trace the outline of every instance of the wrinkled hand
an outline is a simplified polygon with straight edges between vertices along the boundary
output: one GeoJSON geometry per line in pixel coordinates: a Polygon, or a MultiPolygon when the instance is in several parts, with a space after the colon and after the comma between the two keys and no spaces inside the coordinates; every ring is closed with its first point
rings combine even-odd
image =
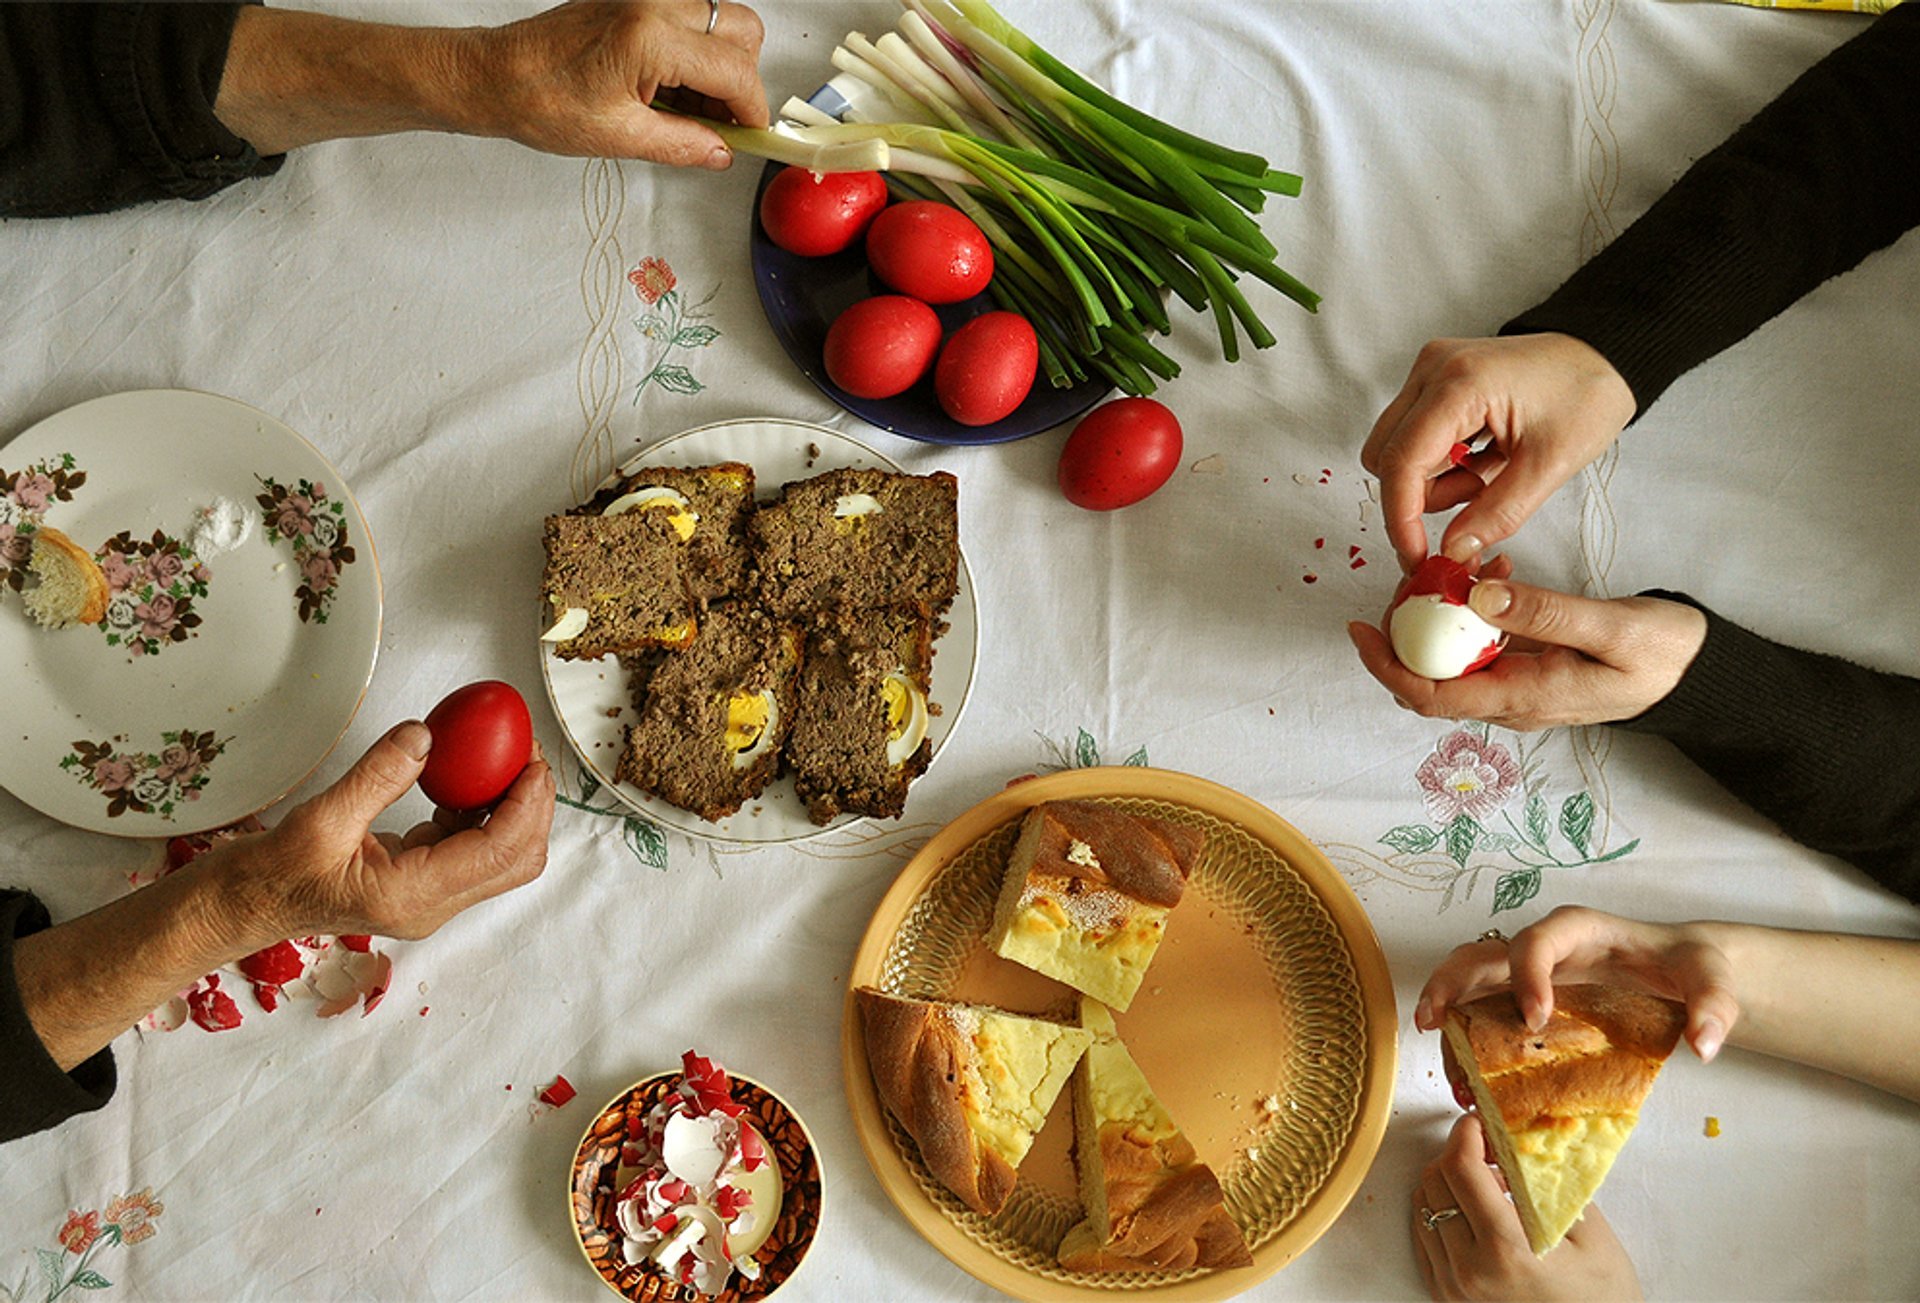
{"type": "Polygon", "coordinates": [[[1629,1300],[1643,1297],[1631,1259],[1598,1207],[1591,1204],[1562,1241],[1542,1259],[1534,1256],[1517,1213],[1506,1195],[1502,1175],[1485,1161],[1485,1136],[1478,1117],[1468,1113],[1455,1123],[1441,1156],[1427,1166],[1413,1193],[1412,1232],[1418,1264],[1434,1300],[1629,1300]],[[1457,1207],[1461,1213],[1426,1229],[1423,1210],[1437,1211],[1457,1207]]]}
{"type": "Polygon", "coordinates": [[[1413,1019],[1422,1031],[1440,1028],[1450,1007],[1510,986],[1530,1029],[1543,1028],[1553,1007],[1553,984],[1595,982],[1627,987],[1685,1004],[1687,1011],[1686,1038],[1702,1061],[1711,1061],[1740,1017],[1733,966],[1726,952],[1696,925],[1645,923],[1582,907],[1561,906],[1514,936],[1510,943],[1479,941],[1459,946],[1442,961],[1421,991],[1413,1019]]]}
{"type": "Polygon", "coordinates": [[[708,117],[762,128],[770,121],[766,93],[756,68],[765,32],[757,13],[745,5],[723,2],[712,34],[705,32],[711,11],[706,0],[581,0],[499,28],[478,32],[488,117],[481,129],[545,152],[576,156],[643,159],[674,165],[723,169],[731,163],[731,153],[712,129],[650,106],[662,97],[708,117]]]}
{"type": "Polygon", "coordinates": [[[1423,515],[1467,503],[1446,529],[1441,550],[1462,563],[1513,535],[1553,493],[1608,447],[1634,415],[1637,404],[1628,385],[1600,353],[1582,341],[1561,333],[1498,338],[1433,340],[1422,349],[1402,389],[1378,418],[1360,456],[1366,469],[1380,478],[1383,514],[1396,552],[1409,566],[1426,556],[1428,540],[1423,515]],[[1449,460],[1454,444],[1471,442],[1484,431],[1492,444],[1458,468],[1449,460]]]}
{"type": "Polygon", "coordinates": [[[1707,626],[1704,614],[1683,604],[1655,598],[1589,599],[1505,580],[1511,566],[1501,557],[1488,565],[1470,597],[1471,608],[1489,623],[1511,635],[1508,649],[1488,667],[1458,679],[1438,682],[1417,676],[1398,661],[1385,632],[1357,621],[1347,629],[1366,669],[1404,706],[1423,716],[1481,720],[1522,731],[1633,718],[1661,700],[1676,687],[1704,643],[1707,626]]]}
{"type": "Polygon", "coordinates": [[[526,768],[485,818],[437,810],[433,821],[419,824],[401,837],[369,831],[373,821],[412,788],[423,767],[431,737],[422,723],[409,720],[381,739],[334,785],[293,809],[273,830],[224,845],[209,856],[250,899],[250,908],[274,920],[269,930],[274,937],[319,933],[367,933],[400,938],[423,938],[468,906],[534,880],[544,868],[555,803],[554,778],[536,743],[526,768]]]}

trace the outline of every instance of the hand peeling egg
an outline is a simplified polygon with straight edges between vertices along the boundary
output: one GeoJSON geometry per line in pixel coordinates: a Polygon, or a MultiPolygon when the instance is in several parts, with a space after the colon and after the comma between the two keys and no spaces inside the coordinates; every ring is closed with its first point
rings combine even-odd
{"type": "Polygon", "coordinates": [[[1396,657],[1413,673],[1432,680],[1455,679],[1487,665],[1498,656],[1506,641],[1506,634],[1484,620],[1466,604],[1476,580],[1464,565],[1440,555],[1430,556],[1412,572],[1388,617],[1388,632],[1396,657]]]}
{"type": "Polygon", "coordinates": [[[777,700],[771,691],[764,690],[753,693],[735,693],[729,698],[724,742],[734,769],[747,769],[770,749],[778,730],[779,714],[777,700]]]}
{"type": "Polygon", "coordinates": [[[890,766],[899,766],[911,758],[926,737],[929,715],[925,695],[902,673],[897,671],[886,676],[881,686],[887,714],[888,730],[887,760],[890,766]]]}
{"type": "Polygon", "coordinates": [[[618,497],[603,510],[602,516],[614,516],[637,510],[657,510],[667,513],[667,520],[682,542],[689,541],[700,518],[684,495],[669,488],[653,486],[641,488],[618,497]]]}

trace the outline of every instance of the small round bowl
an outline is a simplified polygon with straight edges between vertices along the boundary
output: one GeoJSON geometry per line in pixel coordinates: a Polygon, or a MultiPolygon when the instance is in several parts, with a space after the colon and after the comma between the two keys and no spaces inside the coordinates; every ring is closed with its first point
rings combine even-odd
{"type": "MultiPolygon", "coordinates": [[[[585,1131],[572,1162],[569,1186],[569,1218],[579,1245],[590,1266],[613,1292],[634,1303],[693,1302],[710,1298],[650,1268],[625,1264],[614,1214],[615,1183],[630,1118],[642,1116],[669,1094],[684,1074],[674,1071],[655,1074],[627,1088],[601,1109],[585,1131]]],[[[822,1175],[815,1144],[801,1119],[783,1100],[753,1080],[729,1073],[734,1100],[748,1108],[745,1117],[760,1132],[779,1168],[783,1189],[780,1212],[771,1235],[753,1256],[763,1267],[758,1280],[745,1280],[737,1272],[712,1303],[739,1303],[771,1296],[795,1274],[814,1241],[822,1204],[822,1175]]]]}

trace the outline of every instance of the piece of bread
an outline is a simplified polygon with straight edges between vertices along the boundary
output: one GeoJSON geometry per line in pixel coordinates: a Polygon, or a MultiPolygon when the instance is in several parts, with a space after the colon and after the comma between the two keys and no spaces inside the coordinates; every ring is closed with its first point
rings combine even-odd
{"type": "Polygon", "coordinates": [[[1512,992],[1502,992],[1451,1008],[1443,1031],[1448,1079],[1463,1082],[1469,1088],[1535,1254],[1543,1254],[1558,1244],[1594,1196],[1638,1120],[1639,1109],[1686,1023],[1684,1006],[1610,985],[1555,986],[1553,1014],[1540,1032],[1528,1030],[1512,992]]]}
{"type": "Polygon", "coordinates": [[[97,624],[105,618],[110,588],[100,566],[92,556],[57,529],[41,525],[31,537],[32,549],[27,562],[28,573],[38,581],[23,591],[23,605],[29,616],[47,628],[97,624]]]}
{"type": "Polygon", "coordinates": [[[922,605],[937,617],[946,611],[958,588],[957,480],[945,472],[919,476],[850,467],[785,485],[779,497],[754,513],[750,530],[761,591],[774,612],[789,615],[838,607],[922,605]]]}
{"type": "Polygon", "coordinates": [[[590,659],[654,648],[683,648],[696,633],[695,601],[688,589],[684,558],[686,545],[667,512],[639,509],[614,516],[571,514],[546,518],[544,536],[546,562],[543,580],[543,610],[549,630],[545,637],[562,659],[590,659]]]}
{"type": "Polygon", "coordinates": [[[1083,1029],[985,1007],[899,997],[864,986],[856,991],[870,1068],[879,1098],[917,1143],[929,1171],[974,1211],[990,1216],[1003,1206],[1015,1186],[1017,1169],[1092,1036],[1083,1029]]]}
{"type": "Polygon", "coordinates": [[[821,616],[809,632],[798,694],[798,712],[786,744],[784,763],[814,823],[824,824],[843,813],[895,818],[903,813],[909,786],[930,764],[931,624],[924,606],[844,610],[821,616]]]}
{"type": "Polygon", "coordinates": [[[1129,1007],[1159,946],[1170,910],[1177,904],[1206,840],[1203,832],[1156,819],[1138,818],[1109,806],[1079,801],[1048,802],[1029,810],[1011,857],[987,943],[995,953],[1063,982],[1123,1012],[1129,1007]]]}
{"type": "Polygon", "coordinates": [[[738,461],[695,467],[642,467],[624,475],[619,481],[595,494],[576,514],[604,514],[618,508],[662,513],[685,541],[685,572],[689,592],[702,602],[743,593],[747,588],[750,552],[746,529],[754,508],[755,477],[752,467],[738,461]]]}
{"type": "Polygon", "coordinates": [[[731,603],[709,609],[692,644],[682,651],[628,669],[640,679],[637,722],[627,728],[617,778],[710,821],[725,818],[760,793],[776,774],[782,744],[796,712],[796,685],[802,643],[799,629],[773,621],[760,608],[731,603]]]}
{"type": "Polygon", "coordinates": [[[1120,1039],[1108,1008],[1089,997],[1081,996],[1081,1024],[1095,1038],[1075,1071],[1073,1093],[1076,1128],[1075,1156],[1085,1220],[1070,1229],[1057,1251],[1060,1263],[1070,1269],[1099,1273],[1250,1266],[1253,1260],[1240,1229],[1226,1210],[1220,1183],[1164,1108],[1120,1039]]]}

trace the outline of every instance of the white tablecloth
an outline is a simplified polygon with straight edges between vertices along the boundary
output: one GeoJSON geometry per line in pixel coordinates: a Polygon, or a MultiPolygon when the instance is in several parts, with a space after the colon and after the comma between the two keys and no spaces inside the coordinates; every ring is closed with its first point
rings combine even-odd
{"type": "MultiPolygon", "coordinates": [[[[1392,963],[1403,1020],[1424,975],[1453,943],[1573,901],[1660,920],[1706,916],[1916,936],[1920,917],[1848,868],[1794,846],[1657,741],[1587,730],[1453,742],[1515,763],[1552,818],[1592,798],[1591,854],[1638,845],[1609,864],[1547,871],[1534,898],[1494,917],[1498,885],[1520,866],[1496,838],[1460,864],[1424,842],[1450,811],[1418,776],[1455,727],[1398,712],[1355,661],[1342,622],[1378,613],[1396,573],[1356,460],[1360,441],[1427,337],[1489,332],[1627,225],[1692,161],[1865,20],[1676,3],[1023,2],[1011,16],[1135,103],[1303,172],[1307,191],[1265,219],[1288,267],[1327,296],[1318,318],[1261,292],[1279,346],[1231,368],[1210,360],[1211,324],[1185,320],[1173,346],[1189,372],[1163,394],[1186,426],[1185,468],[1146,505],[1104,516],[1067,506],[1052,483],[1060,433],[1001,448],[943,450],[880,435],[826,403],[779,353],[756,304],[745,255],[755,163],[718,177],[538,156],[505,144],[423,136],[322,145],[211,201],[0,227],[0,429],[13,432],[71,404],[117,390],[177,386],[232,395],[286,420],[336,461],[368,515],[387,588],[379,673],[351,731],[306,789],[333,778],[381,731],[472,678],[507,677],[528,694],[550,755],[565,749],[544,707],[527,606],[540,574],[539,515],[568,504],[615,459],[680,428],[754,414],[817,420],[871,441],[911,469],[960,476],[963,541],[981,594],[982,658],[966,720],[898,823],[862,826],[798,848],[741,853],[670,835],[663,868],[636,855],[615,815],[563,807],[545,877],[394,953],[395,991],[371,1018],[251,1017],[239,1031],[121,1037],[119,1095],[106,1110],[8,1147],[0,1161],[0,1285],[43,1297],[35,1262],[68,1214],[147,1187],[166,1205],[153,1236],[97,1259],[116,1297],[599,1298],[563,1214],[567,1160],[594,1105],[693,1046],[780,1089],[814,1128],[828,1173],[827,1214],[796,1299],[980,1298],[990,1293],[922,1242],[887,1202],[856,1146],[836,1058],[844,978],[859,935],[895,872],[938,826],[1018,774],[1078,760],[1078,744],[1221,781],[1263,801],[1324,845],[1366,904],[1392,963]],[[691,299],[710,295],[715,341],[680,355],[700,392],[636,386],[656,360],[625,274],[645,256],[667,260],[691,299]],[[532,1109],[533,1092],[561,1071],[581,1089],[568,1109],[532,1109]]],[[[1916,314],[1920,245],[1909,237],[1677,385],[1604,462],[1546,508],[1512,549],[1525,579],[1610,593],[1679,587],[1762,631],[1910,674],[1920,671],[1916,314]]],[[[1920,1298],[1920,1258],[1908,1233],[1920,1190],[1920,1109],[1846,1082],[1732,1051],[1710,1069],[1676,1056],[1602,1199],[1655,1297],[1920,1298]]],[[[1433,1040],[1404,1029],[1393,1123],[1363,1191],[1316,1247],[1249,1297],[1404,1298],[1418,1294],[1406,1194],[1453,1117],[1433,1040]]],[[[116,896],[158,848],[67,829],[0,794],[0,880],[32,887],[64,918],[116,896]]],[[[776,100],[818,84],[837,36],[894,22],[882,0],[768,3],[767,80],[776,100]]],[[[524,9],[500,5],[341,8],[397,21],[506,19],[524,9]]]]}

